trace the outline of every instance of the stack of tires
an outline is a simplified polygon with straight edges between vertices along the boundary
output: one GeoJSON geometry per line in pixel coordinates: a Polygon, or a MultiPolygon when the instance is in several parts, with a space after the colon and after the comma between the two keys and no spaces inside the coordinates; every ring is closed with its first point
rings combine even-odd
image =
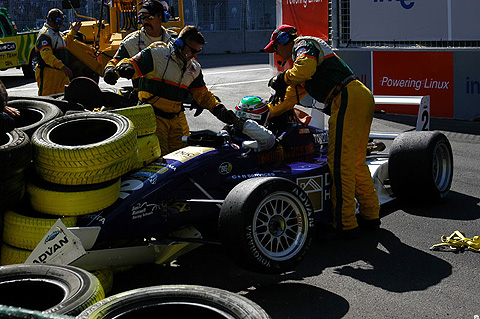
{"type": "MultiPolygon", "coordinates": [[[[19,130],[14,131],[24,137],[29,153],[21,161],[17,155],[15,161],[6,166],[6,172],[18,172],[12,176],[21,177],[23,182],[19,187],[18,195],[9,197],[16,200],[10,200],[8,204],[17,203],[4,211],[3,238],[0,265],[20,264],[24,262],[49,229],[50,229],[59,217],[67,227],[75,227],[78,216],[98,212],[112,205],[118,198],[120,190],[120,177],[131,170],[139,168],[160,157],[160,146],[155,135],[156,123],[152,106],[144,105],[103,112],[77,112],[61,117],[56,117],[44,123],[31,132],[31,144],[27,134],[19,130]],[[26,183],[22,173],[30,163],[33,148],[33,161],[26,183]],[[26,190],[25,199],[20,202],[26,190]]],[[[108,292],[112,285],[113,277],[113,270],[103,269],[95,272],[108,292]]],[[[13,153],[10,145],[8,155],[13,153]]]]}
{"type": "Polygon", "coordinates": [[[149,104],[135,106],[110,110],[109,112],[123,115],[131,120],[135,127],[137,134],[137,139],[138,153],[136,162],[133,169],[138,169],[152,162],[160,157],[161,153],[159,142],[155,134],[156,128],[156,120],[153,107],[149,104]]]}

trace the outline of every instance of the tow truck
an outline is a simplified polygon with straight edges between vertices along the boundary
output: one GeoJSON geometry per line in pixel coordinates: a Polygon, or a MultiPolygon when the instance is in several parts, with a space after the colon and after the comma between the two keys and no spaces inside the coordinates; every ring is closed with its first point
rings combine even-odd
{"type": "MultiPolygon", "coordinates": [[[[79,14],[74,10],[80,7],[80,0],[63,0],[61,9],[66,10],[72,9],[78,19],[82,19],[82,25],[75,40],[67,44],[68,51],[74,56],[72,68],[75,77],[80,76],[86,76],[98,81],[98,77],[103,75],[103,71],[108,61],[113,58],[114,54],[118,49],[122,40],[130,33],[137,30],[139,26],[138,21],[138,11],[141,9],[142,1],[128,0],[110,0],[101,7],[98,18],[85,16],[79,14]]],[[[173,0],[169,2],[169,9],[170,17],[169,21],[162,24],[165,28],[174,30],[178,33],[184,25],[183,4],[183,0],[173,0]]]]}
{"type": "Polygon", "coordinates": [[[6,70],[12,68],[21,68],[25,76],[32,79],[34,76],[33,61],[35,54],[35,44],[39,30],[30,30],[19,32],[15,23],[6,8],[0,8],[0,70],[6,70]]]}

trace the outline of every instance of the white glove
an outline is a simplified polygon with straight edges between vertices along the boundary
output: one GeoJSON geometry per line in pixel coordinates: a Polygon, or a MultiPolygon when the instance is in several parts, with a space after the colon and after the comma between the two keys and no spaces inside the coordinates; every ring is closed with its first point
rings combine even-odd
{"type": "Polygon", "coordinates": [[[245,121],[243,127],[242,132],[251,138],[257,141],[259,146],[258,151],[262,151],[267,150],[271,148],[275,145],[275,135],[271,131],[252,120],[249,119],[245,121]]]}

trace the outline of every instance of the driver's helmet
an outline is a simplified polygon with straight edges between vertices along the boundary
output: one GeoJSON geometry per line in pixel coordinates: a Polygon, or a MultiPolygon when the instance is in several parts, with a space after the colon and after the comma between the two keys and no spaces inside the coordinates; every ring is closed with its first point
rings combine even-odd
{"type": "Polygon", "coordinates": [[[236,115],[241,118],[254,120],[259,124],[265,126],[269,117],[269,109],[266,101],[257,96],[245,96],[235,107],[236,111],[236,115]]]}

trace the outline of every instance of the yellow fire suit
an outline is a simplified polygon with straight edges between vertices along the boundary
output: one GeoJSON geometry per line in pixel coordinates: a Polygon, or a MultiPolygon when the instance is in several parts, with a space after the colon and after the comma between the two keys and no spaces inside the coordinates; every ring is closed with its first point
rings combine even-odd
{"type": "Polygon", "coordinates": [[[201,70],[201,66],[194,58],[185,63],[176,53],[171,43],[155,42],[140,53],[129,59],[120,60],[119,64],[128,63],[134,66],[135,72],[134,79],[139,78],[139,100],[153,105],[157,121],[157,129],[156,134],[159,139],[162,154],[166,154],[183,147],[182,138],[185,134],[184,129],[186,122],[185,114],[182,107],[182,102],[190,91],[197,103],[212,112],[214,107],[219,103],[214,96],[206,87],[201,70]]]}
{"type": "Polygon", "coordinates": [[[71,82],[61,69],[68,63],[68,53],[66,47],[66,43],[72,41],[76,33],[74,30],[70,30],[63,39],[62,35],[46,23],[39,32],[35,47],[37,62],[37,66],[35,72],[35,78],[39,89],[37,94],[40,96],[44,96],[59,93],[63,93],[66,85],[67,85],[71,82]]]}
{"type": "Polygon", "coordinates": [[[295,39],[293,50],[293,67],[285,71],[284,79],[288,86],[284,101],[276,105],[269,104],[271,118],[277,116],[292,108],[308,93],[318,101],[326,104],[325,114],[330,115],[329,124],[329,139],[327,160],[333,182],[332,196],[334,219],[334,227],[338,230],[349,230],[358,227],[354,213],[356,209],[355,197],[360,204],[359,211],[362,217],[366,220],[379,219],[379,202],[366,161],[366,151],[374,109],[374,100],[371,91],[355,78],[350,68],[333,51],[329,45],[319,38],[311,37],[299,37],[295,39]]]}
{"type": "MultiPolygon", "coordinates": [[[[162,26],[162,35],[159,37],[153,37],[149,36],[144,27],[136,31],[131,33],[124,39],[122,41],[119,48],[112,59],[107,64],[105,68],[114,67],[123,59],[132,57],[153,43],[159,41],[166,43],[172,43],[178,34],[170,30],[166,29],[162,26]]],[[[188,124],[185,116],[182,116],[178,119],[181,120],[183,135],[187,137],[190,133],[188,124]]],[[[132,79],[132,84],[134,91],[138,92],[139,78],[132,79]]]]}

